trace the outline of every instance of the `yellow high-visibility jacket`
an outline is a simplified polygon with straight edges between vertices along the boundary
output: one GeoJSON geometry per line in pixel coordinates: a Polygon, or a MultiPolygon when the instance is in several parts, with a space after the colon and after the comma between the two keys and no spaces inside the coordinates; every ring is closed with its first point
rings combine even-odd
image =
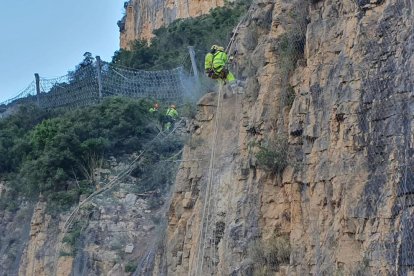
{"type": "Polygon", "coordinates": [[[212,54],[213,53],[208,53],[205,58],[205,70],[207,71],[210,69],[214,70],[214,72],[219,73],[224,67],[228,59],[227,55],[225,52],[221,51],[217,51],[216,53],[212,54]]]}
{"type": "Polygon", "coordinates": [[[227,62],[227,55],[226,53],[221,51],[217,51],[214,55],[213,60],[213,68],[215,72],[219,73],[224,67],[227,62]]]}
{"type": "Polygon", "coordinates": [[[210,52],[206,54],[205,59],[205,71],[208,72],[208,71],[213,69],[213,54],[210,52]]]}
{"type": "Polygon", "coordinates": [[[172,108],[168,108],[167,113],[166,111],[166,115],[174,119],[178,117],[178,111],[177,113],[176,109],[172,108]]]}

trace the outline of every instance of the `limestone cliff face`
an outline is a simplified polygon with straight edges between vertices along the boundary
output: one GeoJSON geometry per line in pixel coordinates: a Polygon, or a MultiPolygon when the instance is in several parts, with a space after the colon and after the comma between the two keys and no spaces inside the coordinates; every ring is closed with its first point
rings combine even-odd
{"type": "MultiPolygon", "coordinates": [[[[11,209],[2,211],[0,213],[0,233],[1,237],[0,242],[0,275],[15,275],[19,269],[19,265],[23,251],[24,251],[26,243],[30,237],[30,219],[32,215],[33,206],[29,202],[16,200],[15,204],[16,210],[11,209]]],[[[0,195],[2,195],[5,187],[4,183],[0,182],[0,195]]]]}
{"type": "Polygon", "coordinates": [[[198,105],[198,114],[193,123],[193,135],[182,159],[195,161],[183,163],[177,176],[175,192],[170,209],[166,253],[169,275],[254,275],[257,271],[251,249],[254,240],[270,242],[273,236],[289,236],[290,260],[273,267],[267,275],[412,275],[414,268],[414,207],[413,203],[414,183],[414,134],[414,2],[409,0],[361,1],[342,0],[322,1],[255,0],[247,21],[241,26],[236,41],[239,50],[237,78],[246,80],[245,95],[228,96],[218,101],[217,94],[208,94],[198,105]],[[277,141],[278,137],[288,137],[288,165],[280,176],[265,171],[257,164],[257,146],[277,141]],[[289,104],[289,95],[294,92],[294,104],[289,104]]]}
{"type": "MultiPolygon", "coordinates": [[[[102,195],[82,210],[79,223],[73,225],[70,233],[82,233],[71,246],[69,235],[63,246],[58,245],[67,213],[52,217],[41,200],[36,206],[32,217],[28,203],[23,204],[17,216],[8,211],[1,213],[1,234],[14,233],[1,240],[1,247],[2,257],[0,261],[0,274],[39,275],[127,275],[136,268],[139,275],[414,275],[414,0],[313,0],[254,0],[246,21],[241,24],[235,42],[238,52],[233,70],[239,79],[245,82],[244,94],[233,94],[225,88],[219,92],[207,94],[198,104],[198,112],[191,126],[192,137],[185,148],[168,212],[168,223],[164,244],[161,219],[164,208],[150,209],[151,199],[133,192],[134,179],[126,179],[117,189],[102,195]],[[283,140],[287,141],[283,157],[288,162],[282,173],[273,173],[265,169],[257,157],[261,148],[283,140]],[[263,255],[261,248],[270,247],[274,250],[271,255],[263,255]],[[290,247],[282,246],[285,238],[290,247]]],[[[196,15],[196,1],[182,2],[151,1],[133,1],[128,9],[133,15],[127,22],[130,37],[122,41],[130,41],[161,24],[166,24],[175,18],[196,15]]],[[[101,171],[102,178],[109,179],[127,165],[115,161],[111,171],[101,171]]],[[[223,2],[205,1],[214,6],[223,2]]]]}
{"type": "MultiPolygon", "coordinates": [[[[67,232],[62,230],[70,212],[51,213],[47,203],[41,200],[35,205],[33,215],[29,213],[25,218],[26,226],[15,227],[16,222],[2,218],[0,229],[4,232],[5,224],[9,230],[14,225],[10,239],[1,238],[2,243],[9,244],[1,250],[5,250],[4,259],[12,253],[19,257],[12,263],[1,261],[2,268],[1,275],[28,275],[55,275],[59,276],[80,275],[129,275],[136,270],[138,274],[148,269],[147,262],[152,264],[155,257],[155,251],[161,243],[159,238],[163,224],[163,217],[166,211],[160,201],[165,199],[154,194],[141,194],[136,192],[135,180],[131,175],[112,190],[101,194],[82,208],[67,232]],[[15,249],[10,249],[13,243],[17,244],[24,243],[15,249]],[[21,242],[16,240],[19,233],[22,237],[21,242]],[[7,242],[13,238],[14,242],[7,242]]],[[[99,169],[98,178],[104,183],[125,169],[131,160],[126,159],[119,161],[112,157],[110,169],[99,169]]],[[[22,215],[18,215],[21,222],[22,215]]],[[[157,264],[162,267],[162,262],[157,264]]]]}
{"type": "Polygon", "coordinates": [[[224,5],[224,0],[131,0],[126,7],[126,13],[120,35],[120,47],[123,49],[129,49],[130,43],[138,39],[143,40],[148,40],[153,37],[153,32],[154,30],[167,25],[173,21],[180,18],[196,17],[209,12],[210,9],[224,5]]]}

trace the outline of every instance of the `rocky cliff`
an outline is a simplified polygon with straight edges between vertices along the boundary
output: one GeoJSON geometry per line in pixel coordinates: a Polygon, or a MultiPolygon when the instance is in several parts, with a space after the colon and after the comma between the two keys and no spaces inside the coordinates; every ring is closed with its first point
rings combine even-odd
{"type": "MultiPolygon", "coordinates": [[[[137,193],[136,188],[136,178],[129,176],[111,190],[96,196],[94,200],[82,207],[76,218],[67,231],[63,231],[69,211],[53,210],[41,198],[35,207],[22,204],[15,217],[6,211],[3,215],[0,226],[3,235],[2,242],[3,257],[0,263],[2,268],[0,275],[26,275],[130,275],[135,271],[145,271],[149,262],[156,257],[156,250],[162,243],[162,229],[164,229],[165,197],[154,193],[137,193]],[[33,214],[29,211],[34,209],[33,214]]],[[[96,172],[101,182],[104,183],[114,178],[126,168],[131,159],[124,158],[120,161],[112,157],[110,169],[101,169],[96,172]]]]}
{"type": "MultiPolygon", "coordinates": [[[[414,275],[414,269],[414,43],[414,0],[327,0],[255,0],[237,32],[233,45],[238,51],[232,69],[244,85],[243,94],[233,94],[225,88],[207,94],[197,104],[198,112],[191,125],[192,136],[184,150],[171,201],[161,198],[168,205],[153,202],[161,199],[137,193],[132,184],[137,179],[127,178],[114,190],[100,196],[80,212],[79,217],[65,235],[61,232],[68,213],[51,215],[43,201],[38,202],[32,216],[30,203],[22,202],[17,214],[9,210],[1,213],[0,231],[5,237],[1,244],[0,274],[39,275],[129,275],[133,271],[140,275],[414,275]],[[164,234],[163,213],[168,214],[168,225],[164,234]]],[[[128,8],[126,29],[135,31],[122,34],[124,43],[149,35],[153,29],[176,18],[195,15],[205,10],[199,2],[133,1],[128,8]]],[[[115,159],[110,169],[98,172],[105,181],[112,178],[125,168],[126,163],[115,159]]],[[[204,1],[213,6],[223,2],[204,1]]]]}
{"type": "Polygon", "coordinates": [[[196,17],[209,12],[210,9],[224,5],[224,0],[154,0],[131,0],[126,5],[126,13],[121,23],[120,46],[123,49],[129,49],[130,43],[138,39],[143,40],[148,40],[153,37],[153,31],[163,26],[167,25],[173,21],[180,18],[196,17]]]}
{"type": "Polygon", "coordinates": [[[184,152],[184,159],[198,161],[182,164],[177,176],[175,193],[170,207],[166,254],[169,275],[413,275],[414,271],[413,137],[414,115],[414,2],[409,0],[361,1],[314,1],[260,0],[254,1],[247,20],[241,25],[235,42],[239,51],[236,70],[238,78],[246,81],[245,93],[219,99],[217,93],[209,94],[199,102],[197,118],[193,121],[193,137],[184,152]],[[264,152],[270,155],[276,170],[270,170],[259,157],[264,152]],[[282,156],[288,163],[283,165],[277,156],[282,156]]]}

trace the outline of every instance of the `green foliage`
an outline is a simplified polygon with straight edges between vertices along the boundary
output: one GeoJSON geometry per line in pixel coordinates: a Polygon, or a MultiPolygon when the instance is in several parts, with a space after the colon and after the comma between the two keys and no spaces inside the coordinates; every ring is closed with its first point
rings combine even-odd
{"type": "Polygon", "coordinates": [[[69,252],[62,250],[59,252],[59,256],[61,257],[65,257],[72,256],[75,255],[71,252],[69,252]]]}
{"type": "Polygon", "coordinates": [[[70,252],[60,252],[60,255],[65,256],[74,256],[76,253],[76,251],[79,246],[80,240],[82,233],[82,232],[85,228],[87,224],[87,222],[81,222],[79,221],[74,224],[73,225],[69,232],[63,237],[63,242],[70,246],[70,252]]]}
{"type": "Polygon", "coordinates": [[[286,137],[280,137],[275,140],[268,142],[268,144],[264,146],[260,146],[260,151],[256,155],[258,166],[262,169],[266,171],[278,174],[281,174],[288,164],[288,145],[286,137]]]}
{"type": "Polygon", "coordinates": [[[294,88],[290,85],[289,84],[286,90],[285,106],[291,108],[296,97],[294,88]]]}
{"type": "Polygon", "coordinates": [[[41,191],[53,208],[58,207],[68,207],[77,200],[81,193],[91,193],[91,180],[87,176],[93,175],[92,170],[98,166],[98,162],[93,163],[94,159],[107,155],[118,155],[140,150],[146,142],[153,138],[159,132],[149,124],[155,119],[148,118],[148,103],[144,101],[118,98],[111,98],[96,106],[60,113],[53,114],[40,110],[33,106],[24,106],[14,115],[0,121],[0,176],[10,180],[9,198],[16,194],[36,195],[41,191]],[[84,179],[90,182],[85,184],[84,179]],[[77,187],[73,186],[76,181],[77,187]]]}
{"type": "Polygon", "coordinates": [[[86,69],[90,69],[94,70],[94,62],[95,60],[91,52],[85,52],[83,56],[84,58],[82,62],[78,65],[76,67],[74,71],[68,71],[69,75],[70,83],[73,83],[81,81],[86,79],[86,80],[90,78],[90,73],[86,69]]]}
{"type": "Polygon", "coordinates": [[[236,3],[229,3],[224,7],[212,9],[209,14],[194,18],[180,19],[175,21],[167,27],[161,28],[155,31],[156,37],[151,40],[150,44],[146,41],[136,41],[132,46],[132,51],[122,50],[115,53],[113,60],[114,63],[138,69],[166,69],[175,67],[181,64],[184,58],[188,56],[187,46],[193,46],[202,53],[197,56],[198,64],[204,64],[204,54],[207,53],[211,45],[218,44],[226,46],[230,38],[233,29],[239,21],[242,15],[246,13],[248,7],[251,1],[236,1],[236,3]]]}
{"type": "Polygon", "coordinates": [[[295,28],[281,36],[278,45],[278,52],[280,56],[279,63],[283,72],[288,76],[296,67],[297,61],[303,58],[304,54],[305,40],[305,34],[299,29],[295,28]]]}
{"type": "Polygon", "coordinates": [[[272,275],[281,265],[285,264],[289,264],[291,249],[289,240],[289,236],[276,234],[269,239],[269,240],[265,242],[259,241],[255,241],[251,243],[248,249],[248,254],[251,259],[253,263],[254,269],[254,275],[272,275]]]}
{"type": "Polygon", "coordinates": [[[196,106],[192,103],[187,103],[180,107],[180,116],[185,117],[190,119],[194,119],[196,115],[197,111],[196,106]]]}
{"type": "Polygon", "coordinates": [[[20,163],[23,158],[27,155],[30,150],[31,145],[24,137],[27,133],[30,130],[41,121],[50,116],[48,112],[41,110],[34,105],[24,105],[19,107],[18,111],[13,115],[6,119],[0,120],[0,174],[12,172],[20,163]]]}
{"type": "MultiPolygon", "coordinates": [[[[140,163],[131,174],[138,179],[137,182],[136,191],[140,193],[157,190],[164,191],[173,183],[178,164],[174,159],[178,159],[177,153],[179,153],[183,146],[184,140],[171,138],[165,140],[161,139],[157,140],[149,147],[147,152],[140,163]]],[[[153,199],[157,201],[157,198],[153,199]]]]}
{"type": "Polygon", "coordinates": [[[133,261],[129,261],[125,266],[125,272],[130,273],[134,272],[137,267],[137,263],[133,261]]]}
{"type": "Polygon", "coordinates": [[[53,213],[52,214],[56,213],[60,210],[65,210],[69,208],[78,200],[79,196],[82,192],[79,190],[75,189],[71,189],[71,190],[55,192],[54,193],[50,193],[48,206],[47,204],[49,213],[53,213]]]}
{"type": "Polygon", "coordinates": [[[75,256],[76,252],[76,251],[80,246],[80,244],[82,232],[86,227],[87,226],[87,222],[83,221],[77,221],[72,227],[68,233],[64,236],[62,241],[67,244],[70,248],[70,252],[64,251],[60,252],[61,257],[62,256],[75,256]]]}
{"type": "Polygon", "coordinates": [[[6,211],[13,212],[17,211],[19,207],[16,201],[10,201],[6,208],[6,211]]]}
{"type": "Polygon", "coordinates": [[[72,71],[68,71],[68,80],[63,82],[57,82],[53,84],[53,85],[47,93],[42,96],[43,100],[41,102],[46,101],[51,98],[55,96],[60,97],[64,96],[69,93],[70,94],[75,93],[80,96],[89,98],[94,97],[90,94],[91,90],[91,79],[94,79],[96,76],[96,67],[94,58],[90,52],[87,52],[83,54],[84,59],[74,68],[76,69],[72,71]]]}

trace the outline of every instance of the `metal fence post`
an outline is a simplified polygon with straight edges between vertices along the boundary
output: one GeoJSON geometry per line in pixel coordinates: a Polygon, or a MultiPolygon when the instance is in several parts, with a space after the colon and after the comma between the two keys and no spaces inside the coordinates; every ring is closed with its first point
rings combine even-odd
{"type": "Polygon", "coordinates": [[[99,100],[101,100],[103,96],[102,91],[102,82],[101,65],[101,61],[100,56],[96,56],[97,72],[98,86],[98,90],[99,100]]]}
{"type": "Polygon", "coordinates": [[[40,78],[38,73],[33,74],[35,75],[35,80],[36,90],[37,104],[40,108],[40,92],[41,94],[40,87],[40,78]]]}
{"type": "Polygon", "coordinates": [[[198,70],[197,67],[196,63],[195,56],[194,46],[188,46],[190,57],[192,65],[192,68],[194,73],[194,77],[197,82],[198,82],[199,78],[198,70]]]}
{"type": "Polygon", "coordinates": [[[198,97],[201,92],[201,87],[200,80],[195,57],[195,53],[194,46],[188,46],[193,71],[194,75],[194,92],[193,97],[198,97]]]}

